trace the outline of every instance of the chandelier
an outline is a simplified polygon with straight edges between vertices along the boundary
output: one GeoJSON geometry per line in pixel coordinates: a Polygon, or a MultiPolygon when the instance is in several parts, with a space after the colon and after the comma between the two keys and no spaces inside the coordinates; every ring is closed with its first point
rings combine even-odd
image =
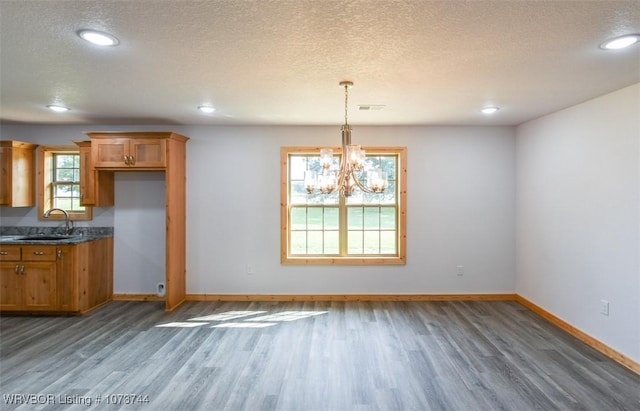
{"type": "Polygon", "coordinates": [[[351,144],[351,127],[348,123],[348,89],[353,86],[353,81],[343,81],[338,84],[345,89],[344,117],[345,121],[341,128],[342,136],[342,149],[339,166],[337,170],[333,167],[333,150],[329,148],[320,149],[320,163],[323,169],[319,174],[314,171],[306,171],[304,183],[307,193],[312,194],[317,190],[323,194],[330,194],[337,191],[341,196],[350,197],[356,187],[366,193],[383,193],[387,186],[387,174],[378,168],[365,170],[366,153],[359,145],[351,144]],[[366,175],[366,182],[363,180],[366,175]]]}

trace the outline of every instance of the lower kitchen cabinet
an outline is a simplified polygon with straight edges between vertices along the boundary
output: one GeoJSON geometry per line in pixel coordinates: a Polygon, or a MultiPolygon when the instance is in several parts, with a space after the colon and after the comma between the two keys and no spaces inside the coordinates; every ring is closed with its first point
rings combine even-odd
{"type": "Polygon", "coordinates": [[[53,312],[84,313],[111,300],[113,287],[113,238],[105,238],[92,241],[68,245],[0,245],[0,310],[4,312],[53,312]]]}

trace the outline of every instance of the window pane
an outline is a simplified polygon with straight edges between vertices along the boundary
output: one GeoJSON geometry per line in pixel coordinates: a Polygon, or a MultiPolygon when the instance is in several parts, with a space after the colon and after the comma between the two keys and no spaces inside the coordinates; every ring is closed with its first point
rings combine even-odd
{"type": "Polygon", "coordinates": [[[323,229],[323,209],[318,207],[311,207],[307,209],[307,229],[314,230],[319,230],[323,229]]]}
{"type": "Polygon", "coordinates": [[[322,254],[323,250],[323,231],[308,231],[307,234],[308,243],[307,246],[307,254],[322,254]]]}
{"type": "Polygon", "coordinates": [[[305,190],[306,201],[307,199],[308,204],[319,205],[338,205],[338,195],[336,192],[329,194],[323,194],[318,192],[313,194],[306,194],[305,190]]]}
{"type": "Polygon", "coordinates": [[[290,185],[290,204],[307,204],[307,193],[305,189],[302,181],[292,181],[290,185]]]}
{"type": "Polygon", "coordinates": [[[363,207],[349,207],[347,210],[348,229],[352,230],[355,229],[363,229],[363,207]]]}
{"type": "Polygon", "coordinates": [[[324,254],[339,254],[339,231],[324,231],[324,254]]]}
{"type": "Polygon", "coordinates": [[[363,254],[363,231],[357,230],[358,231],[350,230],[348,232],[348,254],[363,254]]]}
{"type": "Polygon", "coordinates": [[[379,208],[375,207],[365,207],[364,210],[364,229],[378,229],[380,226],[380,213],[379,208]]]}
{"type": "Polygon", "coordinates": [[[379,196],[379,204],[395,204],[396,202],[396,182],[392,180],[389,180],[388,183],[386,190],[379,196]]]}
{"type": "Polygon", "coordinates": [[[364,194],[363,195],[363,204],[370,205],[376,205],[380,204],[381,201],[384,194],[374,193],[366,193],[364,194]]]}
{"type": "Polygon", "coordinates": [[[305,156],[290,156],[290,180],[304,180],[304,173],[307,168],[307,161],[305,156]]]}
{"type": "Polygon", "coordinates": [[[388,180],[396,180],[396,165],[397,161],[395,156],[386,156],[380,158],[380,164],[379,162],[380,167],[383,171],[387,172],[387,176],[388,180]]]}
{"type": "Polygon", "coordinates": [[[339,230],[339,212],[338,208],[324,208],[324,226],[325,230],[339,230]]]}
{"type": "Polygon", "coordinates": [[[306,156],[307,168],[305,169],[320,173],[322,169],[319,156],[309,155],[306,156]]]}
{"type": "Polygon", "coordinates": [[[346,198],[346,204],[349,205],[359,205],[364,204],[364,195],[365,195],[360,189],[354,191],[352,195],[346,198]]]}
{"type": "Polygon", "coordinates": [[[291,242],[290,248],[292,254],[306,254],[306,249],[307,245],[306,238],[306,231],[292,231],[290,236],[291,242]]]}
{"type": "Polygon", "coordinates": [[[77,211],[84,210],[84,207],[80,205],[80,199],[78,198],[74,198],[72,201],[72,209],[73,211],[77,211]]]}
{"type": "Polygon", "coordinates": [[[57,169],[56,172],[55,181],[60,182],[67,182],[77,181],[75,180],[74,179],[74,170],[72,169],[57,169]]]}
{"type": "Polygon", "coordinates": [[[396,229],[396,211],[395,207],[381,207],[380,212],[381,210],[381,219],[380,223],[381,225],[381,229],[396,229]]]}
{"type": "Polygon", "coordinates": [[[381,233],[378,231],[364,231],[364,254],[378,254],[380,251],[379,234],[381,233]]]}
{"type": "Polygon", "coordinates": [[[383,254],[394,254],[397,252],[396,241],[396,231],[380,231],[380,252],[383,254]]]}
{"type": "Polygon", "coordinates": [[[306,208],[302,207],[296,207],[291,209],[291,230],[302,230],[306,229],[306,208]]]}
{"type": "Polygon", "coordinates": [[[74,157],[76,157],[72,154],[56,154],[55,157],[55,167],[58,168],[74,168],[74,157]]]}
{"type": "Polygon", "coordinates": [[[338,205],[339,203],[339,196],[338,192],[334,192],[330,194],[321,194],[323,201],[321,202],[325,205],[338,205]]]}
{"type": "Polygon", "coordinates": [[[72,206],[72,202],[71,198],[55,198],[54,201],[54,208],[59,208],[67,210],[71,210],[72,206]]]}
{"type": "Polygon", "coordinates": [[[68,185],[57,185],[55,186],[54,195],[56,197],[68,197],[72,196],[72,186],[68,185]]]}

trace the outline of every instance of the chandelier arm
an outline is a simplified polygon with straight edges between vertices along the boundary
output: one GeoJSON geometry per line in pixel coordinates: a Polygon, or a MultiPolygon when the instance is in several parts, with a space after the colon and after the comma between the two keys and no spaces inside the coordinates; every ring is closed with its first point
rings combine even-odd
{"type": "Polygon", "coordinates": [[[366,193],[372,194],[376,193],[374,190],[367,186],[361,183],[355,174],[355,172],[352,172],[355,184],[360,190],[366,193]]]}

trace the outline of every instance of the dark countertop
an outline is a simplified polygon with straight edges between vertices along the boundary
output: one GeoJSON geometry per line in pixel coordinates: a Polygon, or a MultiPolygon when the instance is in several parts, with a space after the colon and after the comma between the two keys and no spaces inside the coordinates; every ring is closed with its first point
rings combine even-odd
{"type": "Polygon", "coordinates": [[[23,245],[36,244],[41,245],[45,244],[50,245],[72,245],[96,240],[106,238],[113,237],[113,227],[76,227],[70,236],[61,236],[60,228],[54,227],[0,227],[0,244],[9,245],[23,245]],[[50,237],[61,237],[62,237],[53,239],[50,237]],[[29,239],[22,239],[25,237],[29,237],[29,239]],[[36,238],[40,236],[44,239],[36,238]]]}

